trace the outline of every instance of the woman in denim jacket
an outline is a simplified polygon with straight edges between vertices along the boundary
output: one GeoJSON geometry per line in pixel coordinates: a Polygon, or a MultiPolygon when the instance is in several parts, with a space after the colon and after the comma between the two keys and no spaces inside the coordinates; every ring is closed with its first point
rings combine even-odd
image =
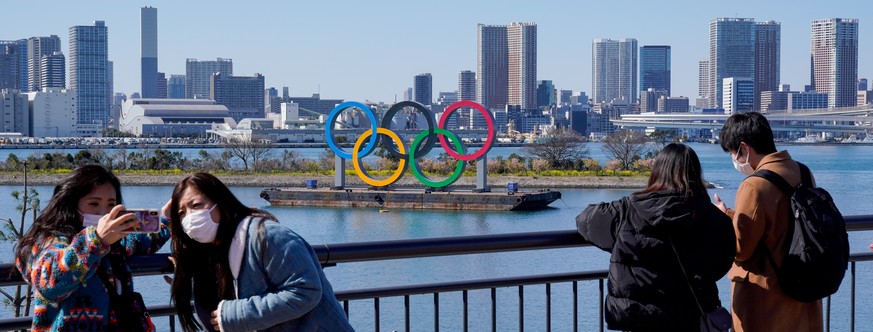
{"type": "Polygon", "coordinates": [[[276,218],[268,212],[243,205],[219,179],[207,173],[197,173],[183,179],[174,189],[169,212],[172,234],[173,254],[176,264],[172,295],[184,331],[194,331],[200,328],[218,331],[352,331],[345,314],[337,300],[313,250],[305,240],[292,231],[276,223],[276,218]],[[200,322],[195,321],[193,313],[195,309],[200,322]],[[194,305],[193,311],[190,303],[193,295],[194,305]]]}
{"type": "Polygon", "coordinates": [[[122,214],[120,182],[113,174],[100,165],[86,165],[76,169],[55,187],[52,198],[29,230],[20,240],[16,248],[16,265],[26,281],[34,288],[34,303],[32,331],[153,331],[154,327],[146,316],[132,317],[130,303],[119,303],[133,293],[132,277],[125,259],[134,255],[154,254],[169,239],[168,220],[162,217],[158,233],[127,233],[131,228],[138,224],[133,213],[122,214]]]}

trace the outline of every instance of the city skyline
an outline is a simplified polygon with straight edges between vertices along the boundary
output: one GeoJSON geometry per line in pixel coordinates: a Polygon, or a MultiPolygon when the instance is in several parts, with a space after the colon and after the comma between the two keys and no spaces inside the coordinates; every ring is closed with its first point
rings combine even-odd
{"type": "MultiPolygon", "coordinates": [[[[466,70],[476,71],[476,24],[492,25],[531,21],[538,25],[537,80],[552,80],[557,89],[592,94],[590,46],[595,38],[636,38],[641,45],[670,45],[672,49],[672,96],[697,97],[698,61],[708,58],[708,22],[718,17],[746,17],[761,21],[778,21],[782,26],[781,83],[800,87],[809,84],[810,23],[815,20],[833,18],[859,19],[859,42],[858,78],[873,78],[871,43],[864,40],[873,27],[873,6],[867,3],[805,7],[806,2],[784,5],[744,1],[727,4],[674,3],[667,5],[626,1],[612,4],[586,4],[563,2],[534,5],[517,2],[503,2],[450,5],[453,1],[423,4],[412,4],[396,1],[345,4],[341,6],[315,3],[291,4],[272,2],[255,7],[237,4],[222,4],[205,16],[202,4],[195,2],[174,2],[77,4],[49,1],[54,10],[28,16],[36,9],[23,3],[12,3],[5,8],[12,14],[0,21],[0,40],[13,40],[37,36],[64,35],[68,27],[103,20],[109,29],[109,58],[114,64],[114,91],[129,94],[140,91],[140,7],[151,6],[160,10],[158,56],[161,60],[157,71],[171,75],[184,74],[186,58],[208,59],[233,58],[235,74],[246,76],[263,73],[267,88],[289,86],[293,96],[307,96],[318,92],[325,98],[392,102],[395,98],[400,101],[414,74],[429,72],[433,75],[433,93],[457,90],[459,72],[466,70]],[[609,8],[629,11],[631,20],[622,25],[614,24],[609,15],[589,15],[609,12],[609,8]],[[41,23],[35,26],[27,21],[37,17],[41,23]],[[425,51],[405,52],[421,46],[425,51]],[[664,15],[677,18],[664,21],[664,15]]],[[[62,53],[69,54],[69,44],[62,38],[62,53]]]]}

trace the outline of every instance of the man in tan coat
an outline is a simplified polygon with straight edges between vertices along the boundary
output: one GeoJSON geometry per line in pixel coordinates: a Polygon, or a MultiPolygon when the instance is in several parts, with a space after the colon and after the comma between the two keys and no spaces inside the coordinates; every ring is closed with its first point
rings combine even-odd
{"type": "MultiPolygon", "coordinates": [[[[766,331],[770,332],[787,331],[823,331],[822,305],[821,300],[807,303],[796,300],[785,294],[779,285],[774,268],[768,260],[766,250],[771,254],[777,265],[781,265],[786,253],[785,241],[789,241],[787,231],[792,220],[789,196],[767,180],[759,177],[748,177],[742,182],[737,191],[734,209],[728,209],[719,197],[715,194],[715,204],[732,218],[737,240],[737,256],[728,276],[732,282],[732,294],[731,305],[734,331],[766,331]]],[[[720,135],[721,146],[730,156],[736,169],[747,176],[758,170],[765,169],[775,172],[795,187],[801,182],[800,168],[787,151],[776,152],[772,131],[766,118],[760,112],[734,114],[727,119],[720,135]]]]}

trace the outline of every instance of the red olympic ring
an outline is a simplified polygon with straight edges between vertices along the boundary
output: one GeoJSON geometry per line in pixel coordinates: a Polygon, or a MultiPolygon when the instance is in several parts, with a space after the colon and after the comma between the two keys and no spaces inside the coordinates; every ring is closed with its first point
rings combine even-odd
{"type": "Polygon", "coordinates": [[[485,144],[476,152],[469,155],[464,155],[454,151],[447,141],[445,135],[437,134],[441,145],[447,154],[459,160],[466,161],[471,161],[476,160],[481,157],[491,149],[495,138],[495,130],[493,117],[489,111],[481,105],[475,102],[467,100],[463,100],[452,104],[446,108],[442,115],[438,124],[438,128],[442,129],[446,129],[447,121],[451,113],[463,107],[470,107],[479,111],[485,118],[488,129],[488,134],[485,144]]]}

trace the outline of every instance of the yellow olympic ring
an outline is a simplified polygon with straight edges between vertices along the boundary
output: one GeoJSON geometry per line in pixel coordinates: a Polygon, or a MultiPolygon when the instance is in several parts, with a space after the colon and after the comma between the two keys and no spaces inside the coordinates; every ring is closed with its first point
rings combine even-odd
{"type": "MultiPolygon", "coordinates": [[[[375,187],[382,187],[390,185],[399,179],[403,174],[406,168],[407,159],[400,159],[398,167],[392,175],[386,179],[382,180],[378,180],[370,177],[361,165],[361,158],[359,156],[360,147],[366,139],[372,135],[372,129],[370,129],[365,132],[356,140],[352,153],[353,167],[361,179],[366,183],[375,187]]],[[[377,130],[377,134],[383,134],[391,138],[397,146],[400,154],[405,154],[405,148],[401,139],[396,133],[386,128],[379,127],[377,130]]]]}

